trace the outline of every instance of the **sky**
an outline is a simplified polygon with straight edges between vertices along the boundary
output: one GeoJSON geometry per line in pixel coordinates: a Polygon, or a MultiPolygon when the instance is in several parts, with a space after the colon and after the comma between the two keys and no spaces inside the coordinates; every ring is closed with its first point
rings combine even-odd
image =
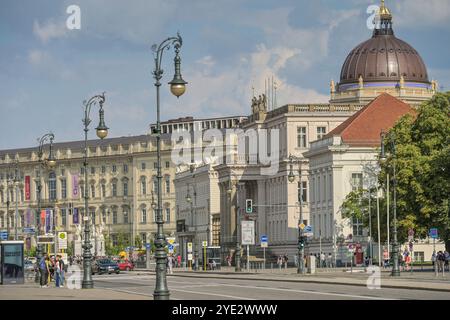
{"type": "MultiPolygon", "coordinates": [[[[183,39],[181,73],[188,84],[186,93],[178,99],[170,94],[168,83],[173,78],[173,49],[164,53],[162,65],[164,72],[161,90],[161,119],[165,120],[188,116],[198,118],[245,115],[250,115],[252,95],[264,93],[265,80],[272,76],[277,84],[277,105],[301,103],[329,102],[329,80],[339,81],[340,70],[347,55],[354,47],[372,36],[366,24],[370,16],[367,10],[370,5],[379,4],[377,0],[130,0],[0,0],[0,150],[36,146],[36,139],[50,131],[55,134],[55,142],[82,140],[84,136],[82,120],[84,114],[83,101],[99,93],[106,92],[105,118],[111,137],[145,134],[156,118],[156,92],[152,75],[154,60],[151,46],[180,33],[183,39]],[[66,12],[71,4],[80,7],[80,29],[69,29],[66,24],[73,11],[66,12]]],[[[395,35],[411,44],[421,55],[427,65],[430,80],[435,78],[443,90],[450,90],[450,0],[385,0],[393,14],[395,35]]],[[[98,116],[97,108],[91,111],[92,124],[89,137],[94,139],[98,116]]]]}

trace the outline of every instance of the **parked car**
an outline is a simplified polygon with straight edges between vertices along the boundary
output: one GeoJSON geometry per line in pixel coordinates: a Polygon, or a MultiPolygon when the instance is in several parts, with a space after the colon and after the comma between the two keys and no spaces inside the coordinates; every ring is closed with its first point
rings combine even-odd
{"type": "Polygon", "coordinates": [[[120,272],[119,266],[117,262],[115,262],[110,259],[102,259],[98,260],[95,260],[92,265],[92,274],[98,274],[107,273],[109,274],[114,273],[119,274],[120,272]]]}
{"type": "Polygon", "coordinates": [[[123,260],[123,259],[118,261],[119,269],[122,271],[130,271],[134,269],[134,264],[128,260],[127,259],[123,260]]]}

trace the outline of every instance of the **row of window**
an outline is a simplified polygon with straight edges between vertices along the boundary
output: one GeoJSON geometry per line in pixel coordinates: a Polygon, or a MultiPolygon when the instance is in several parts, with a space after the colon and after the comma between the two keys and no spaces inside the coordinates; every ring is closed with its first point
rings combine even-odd
{"type": "MultiPolygon", "coordinates": [[[[128,164],[123,164],[123,173],[128,173],[129,169],[128,164]]],[[[106,166],[104,165],[100,167],[100,171],[102,174],[106,173],[106,166]]],[[[112,165],[111,170],[114,173],[118,172],[117,169],[117,165],[112,165]]],[[[90,167],[90,174],[95,174],[96,172],[96,167],[90,167]]],[[[141,170],[146,170],[146,163],[142,162],[140,168],[141,166],[141,170]]],[[[165,164],[165,168],[170,168],[170,162],[166,160],[165,164]]],[[[80,172],[83,176],[85,172],[84,167],[80,167],[80,172]]],[[[157,169],[157,162],[154,162],[154,166],[153,164],[154,169],[157,169]]],[[[64,169],[61,169],[61,174],[64,175],[64,169]]]]}
{"type": "MultiPolygon", "coordinates": [[[[9,228],[7,227],[15,228],[15,217],[12,215],[7,216],[5,221],[5,217],[2,213],[0,216],[0,228],[9,228]]],[[[107,214],[106,209],[103,209],[102,214],[102,220],[103,224],[118,224],[118,210],[113,208],[112,212],[112,221],[107,221],[107,214]]],[[[140,215],[139,219],[140,223],[144,224],[148,223],[148,216],[146,207],[140,210],[140,215]]],[[[169,207],[163,209],[164,214],[163,219],[165,223],[171,223],[171,211],[169,207]]],[[[67,214],[68,210],[65,208],[60,209],[61,216],[61,225],[66,226],[67,224],[67,214]]],[[[129,212],[127,209],[123,209],[122,214],[123,219],[122,224],[129,224],[129,212]]],[[[25,227],[25,217],[23,213],[19,214],[20,222],[18,227],[25,227]]],[[[157,222],[157,210],[153,210],[153,222],[157,222]]],[[[95,220],[95,212],[91,210],[90,214],[95,220]]],[[[56,217],[56,224],[58,224],[58,217],[56,217]]]]}
{"type": "MultiPolygon", "coordinates": [[[[307,143],[307,127],[303,126],[298,126],[297,129],[297,147],[300,148],[307,148],[309,147],[307,143]]],[[[323,138],[326,134],[326,127],[317,127],[317,140],[319,140],[323,138]]]]}

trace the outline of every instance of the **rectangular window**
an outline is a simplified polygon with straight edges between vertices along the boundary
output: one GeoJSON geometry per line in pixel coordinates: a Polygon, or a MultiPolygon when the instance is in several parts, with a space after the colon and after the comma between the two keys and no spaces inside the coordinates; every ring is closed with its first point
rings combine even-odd
{"type": "Polygon", "coordinates": [[[95,198],[96,194],[95,193],[95,185],[91,185],[91,197],[94,198],[95,198]]]}
{"type": "Polygon", "coordinates": [[[128,224],[129,219],[128,219],[129,217],[128,212],[125,208],[123,211],[123,222],[124,224],[128,224]]]}
{"type": "Polygon", "coordinates": [[[153,189],[155,193],[157,192],[158,188],[158,181],[156,177],[153,179],[153,189]]]}
{"type": "Polygon", "coordinates": [[[362,189],[363,185],[363,178],[362,173],[352,173],[351,183],[352,187],[352,191],[356,191],[357,190],[362,189]]]}
{"type": "Polygon", "coordinates": [[[170,163],[171,162],[167,161],[166,160],[165,165],[166,168],[170,168],[170,163]]]}
{"type": "Polygon", "coordinates": [[[298,194],[302,196],[302,203],[307,202],[307,182],[305,181],[300,182],[302,183],[298,182],[298,194]]]}
{"type": "Polygon", "coordinates": [[[300,127],[297,127],[297,147],[300,148],[306,148],[307,146],[306,131],[306,127],[302,127],[304,126],[300,127]]]}
{"type": "Polygon", "coordinates": [[[141,193],[142,195],[146,195],[146,180],[144,179],[142,180],[141,181],[141,193]]]}
{"type": "Polygon", "coordinates": [[[363,225],[362,221],[356,218],[353,218],[353,236],[363,236],[363,225]]]}
{"type": "Polygon", "coordinates": [[[319,140],[323,138],[326,134],[326,127],[317,127],[317,140],[319,140]]]}
{"type": "Polygon", "coordinates": [[[170,193],[170,188],[171,190],[170,185],[170,176],[166,176],[165,182],[166,186],[166,193],[170,193]]]}
{"type": "Polygon", "coordinates": [[[146,168],[146,164],[147,163],[143,162],[141,164],[141,170],[145,170],[146,168]]]}
{"type": "Polygon", "coordinates": [[[157,213],[157,210],[155,209],[153,209],[153,222],[156,222],[157,220],[157,215],[156,217],[157,213]]]}
{"type": "Polygon", "coordinates": [[[115,197],[117,196],[117,185],[118,184],[114,183],[112,185],[112,196],[115,197]]]}
{"type": "Polygon", "coordinates": [[[213,216],[212,223],[212,246],[220,246],[220,216],[216,215],[218,216],[213,216]]]}
{"type": "Polygon", "coordinates": [[[102,211],[102,223],[105,224],[106,224],[106,219],[107,213],[105,208],[103,208],[102,211]]]}
{"type": "Polygon", "coordinates": [[[124,173],[128,173],[128,166],[129,165],[125,164],[124,163],[123,168],[124,173]]]}
{"type": "Polygon", "coordinates": [[[113,217],[112,215],[113,219],[113,224],[117,224],[118,222],[118,218],[117,209],[113,209],[113,217]]]}
{"type": "Polygon", "coordinates": [[[115,173],[117,172],[117,166],[116,165],[112,165],[112,172],[115,173]]]}
{"type": "Polygon", "coordinates": [[[118,238],[116,234],[112,234],[111,237],[111,239],[113,247],[119,246],[118,245],[118,238]]]}
{"type": "Polygon", "coordinates": [[[165,221],[166,223],[170,223],[171,219],[170,221],[170,208],[166,208],[165,210],[166,212],[166,221],[165,221]]]}
{"type": "Polygon", "coordinates": [[[157,163],[158,162],[154,162],[154,169],[157,169],[158,168],[157,163]]]}
{"type": "Polygon", "coordinates": [[[106,173],[106,166],[103,165],[101,168],[101,173],[104,174],[106,173]]]}
{"type": "Polygon", "coordinates": [[[64,176],[65,174],[65,170],[63,167],[61,170],[61,176],[64,176]]]}
{"type": "Polygon", "coordinates": [[[147,242],[147,238],[146,233],[141,233],[141,237],[143,245],[145,245],[147,242]]]}
{"type": "Polygon", "coordinates": [[[66,179],[62,179],[61,182],[61,197],[62,199],[66,199],[67,197],[67,183],[66,179]]]}
{"type": "Polygon", "coordinates": [[[85,192],[84,185],[81,185],[80,188],[80,194],[83,199],[85,196],[85,192]]]}
{"type": "Polygon", "coordinates": [[[145,223],[143,224],[147,223],[147,213],[145,208],[144,207],[141,211],[141,223],[145,223]]]}
{"type": "Polygon", "coordinates": [[[85,172],[84,167],[81,167],[80,170],[81,175],[84,175],[85,172]]]}
{"type": "Polygon", "coordinates": [[[66,212],[67,214],[66,208],[61,208],[61,212],[62,224],[63,227],[66,227],[67,223],[67,217],[66,212]]]}
{"type": "Polygon", "coordinates": [[[106,185],[104,184],[101,185],[101,189],[102,197],[105,198],[106,196],[106,185]]]}
{"type": "Polygon", "coordinates": [[[129,183],[125,182],[123,184],[123,194],[124,196],[128,196],[128,184],[129,183]]]}
{"type": "Polygon", "coordinates": [[[53,172],[53,174],[50,175],[49,182],[49,200],[56,200],[57,196],[56,195],[56,177],[53,172]]]}
{"type": "Polygon", "coordinates": [[[95,167],[91,167],[91,174],[95,174],[95,167]]]}

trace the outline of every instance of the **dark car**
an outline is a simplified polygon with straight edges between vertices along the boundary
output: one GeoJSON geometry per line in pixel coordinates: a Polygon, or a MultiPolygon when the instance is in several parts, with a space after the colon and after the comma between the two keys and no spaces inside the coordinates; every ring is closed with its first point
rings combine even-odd
{"type": "Polygon", "coordinates": [[[99,259],[101,260],[96,260],[93,262],[92,269],[92,274],[99,274],[108,273],[108,274],[115,273],[119,275],[120,271],[118,263],[109,259],[99,259]]]}

